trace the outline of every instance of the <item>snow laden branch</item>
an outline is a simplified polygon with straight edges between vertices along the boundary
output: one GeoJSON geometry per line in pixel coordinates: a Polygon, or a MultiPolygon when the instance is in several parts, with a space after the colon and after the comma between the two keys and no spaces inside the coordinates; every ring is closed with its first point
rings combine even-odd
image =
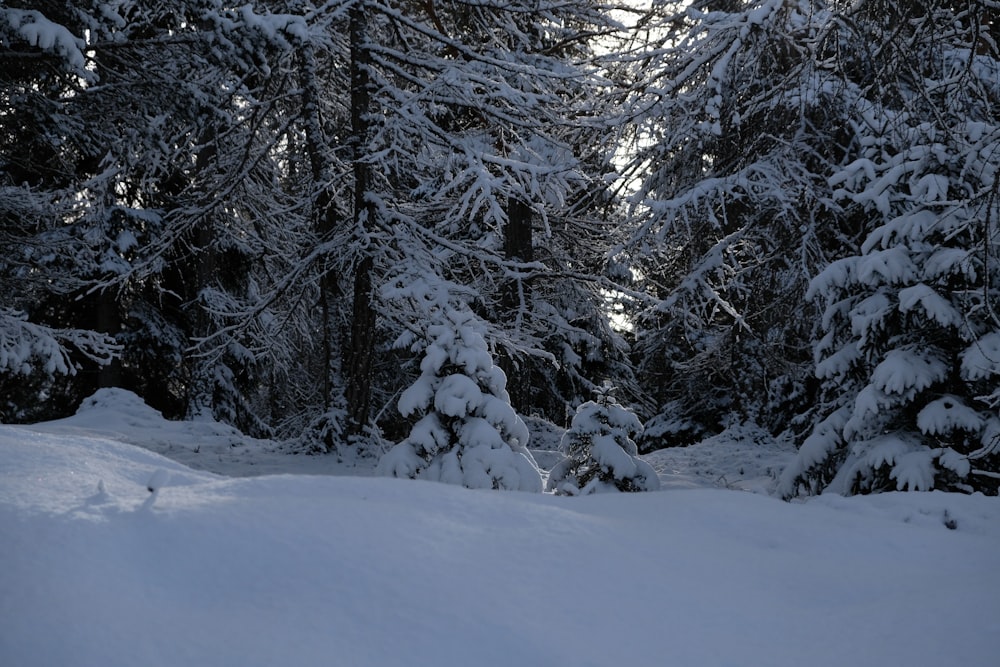
{"type": "Polygon", "coordinates": [[[997,115],[1000,54],[984,26],[983,6],[932,2],[934,10],[917,20],[909,6],[897,6],[899,30],[884,33],[881,14],[862,2],[844,27],[844,43],[878,45],[870,51],[853,55],[883,73],[879,89],[870,85],[847,89],[857,96],[850,126],[854,135],[848,152],[828,176],[832,199],[848,213],[858,239],[811,280],[808,295],[822,303],[821,338],[815,346],[816,372],[824,384],[828,414],[803,443],[798,459],[784,472],[781,489],[786,495],[830,489],[842,493],[940,489],[997,492],[996,480],[988,473],[999,464],[995,443],[1000,422],[996,410],[1000,379],[993,356],[998,327],[991,306],[1000,300],[998,289],[996,176],[1000,173],[1000,119],[997,115]]]}
{"type": "Polygon", "coordinates": [[[56,55],[75,75],[86,81],[91,82],[97,81],[94,73],[87,69],[86,44],[83,38],[74,34],[66,27],[49,19],[40,11],[0,7],[0,34],[6,33],[5,50],[0,59],[17,55],[6,50],[12,44],[25,44],[43,53],[56,55]]]}
{"type": "Polygon", "coordinates": [[[6,308],[0,308],[0,372],[27,375],[40,371],[47,376],[60,375],[75,375],[80,368],[81,361],[86,360],[99,365],[109,364],[121,348],[111,337],[91,331],[72,329],[57,329],[29,322],[25,313],[6,308]]]}

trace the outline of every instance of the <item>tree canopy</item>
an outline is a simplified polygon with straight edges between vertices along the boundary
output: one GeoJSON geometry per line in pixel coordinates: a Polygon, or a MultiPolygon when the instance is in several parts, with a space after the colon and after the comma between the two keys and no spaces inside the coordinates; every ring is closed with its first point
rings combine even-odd
{"type": "MultiPolygon", "coordinates": [[[[32,421],[65,415],[99,387],[129,388],[170,418],[212,417],[249,432],[293,441],[314,452],[399,445],[385,469],[409,477],[457,464],[489,440],[533,486],[537,478],[518,415],[535,415],[565,428],[606,382],[643,428],[630,430],[622,452],[689,444],[745,420],[801,445],[781,481],[781,494],[941,489],[997,493],[1000,477],[1000,27],[997,0],[662,0],[643,7],[580,0],[497,2],[490,0],[285,0],[236,6],[220,0],[9,1],[0,11],[0,421],[32,421]]],[[[523,487],[491,472],[487,486],[523,487]]]]}

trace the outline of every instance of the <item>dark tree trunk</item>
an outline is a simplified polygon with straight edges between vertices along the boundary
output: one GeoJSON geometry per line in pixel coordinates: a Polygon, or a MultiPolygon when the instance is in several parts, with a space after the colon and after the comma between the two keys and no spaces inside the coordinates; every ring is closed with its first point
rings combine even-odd
{"type": "MultiPolygon", "coordinates": [[[[533,261],[532,210],[531,206],[519,199],[510,197],[507,204],[507,223],[504,234],[505,258],[511,261],[527,263],[533,261]]],[[[529,374],[524,366],[519,364],[507,354],[501,354],[498,362],[508,379],[507,390],[515,408],[524,408],[530,401],[531,388],[529,374]]],[[[519,279],[512,279],[503,286],[501,295],[504,314],[513,321],[517,320],[522,312],[526,312],[526,305],[531,295],[530,282],[519,279]]]]}
{"type": "MultiPolygon", "coordinates": [[[[116,338],[121,331],[122,324],[115,290],[107,288],[97,293],[96,316],[96,330],[116,338]]],[[[98,374],[98,386],[102,388],[122,387],[122,367],[119,355],[115,355],[108,364],[101,367],[98,374]]]]}
{"type": "Polygon", "coordinates": [[[373,259],[366,256],[358,265],[354,284],[353,317],[351,333],[350,358],[347,388],[347,399],[349,418],[348,431],[350,435],[360,435],[369,421],[373,362],[375,323],[375,314],[371,301],[373,259]]]}
{"type": "Polygon", "coordinates": [[[532,209],[530,205],[516,198],[510,198],[507,205],[508,222],[505,231],[505,255],[507,259],[525,262],[533,262],[532,209]]]}
{"type": "MultiPolygon", "coordinates": [[[[188,298],[191,311],[188,336],[195,339],[211,335],[213,326],[212,318],[201,301],[201,293],[215,281],[219,267],[217,252],[215,248],[215,230],[213,217],[209,215],[200,221],[194,231],[191,245],[194,267],[193,284],[190,284],[188,298]]],[[[215,378],[207,360],[195,354],[188,357],[192,378],[187,399],[187,416],[195,416],[204,409],[215,410],[215,378]]],[[[195,161],[196,178],[206,178],[217,161],[216,128],[211,124],[203,128],[199,138],[202,148],[198,151],[195,161]]]]}
{"type": "MultiPolygon", "coordinates": [[[[339,222],[339,217],[332,190],[332,176],[327,153],[327,146],[320,116],[320,87],[313,48],[307,47],[301,52],[302,62],[303,109],[305,120],[307,150],[315,193],[313,204],[313,228],[322,243],[330,239],[339,222]]],[[[324,262],[320,283],[319,303],[322,321],[322,351],[323,365],[322,394],[324,411],[328,411],[332,404],[332,371],[334,340],[332,317],[332,303],[338,290],[336,278],[329,270],[324,262]]]]}
{"type": "MultiPolygon", "coordinates": [[[[357,0],[350,11],[351,74],[351,118],[354,147],[353,154],[354,194],[354,220],[355,234],[361,236],[374,227],[376,210],[368,195],[371,186],[370,169],[367,160],[369,133],[370,81],[368,72],[370,57],[367,45],[367,26],[366,3],[357,0]]],[[[363,255],[357,263],[354,284],[351,337],[348,353],[347,384],[348,435],[360,435],[369,421],[375,330],[375,315],[372,302],[372,276],[374,263],[369,249],[362,249],[363,255]]]]}

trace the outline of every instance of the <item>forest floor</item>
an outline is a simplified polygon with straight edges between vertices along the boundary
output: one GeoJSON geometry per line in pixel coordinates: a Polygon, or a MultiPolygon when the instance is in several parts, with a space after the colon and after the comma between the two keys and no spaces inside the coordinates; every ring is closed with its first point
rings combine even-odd
{"type": "MultiPolygon", "coordinates": [[[[1000,500],[976,494],[892,493],[847,498],[830,494],[788,503],[767,494],[788,451],[748,426],[692,447],[657,452],[647,457],[660,472],[664,491],[579,497],[481,490],[373,476],[370,461],[288,453],[286,445],[250,440],[215,422],[167,422],[132,394],[103,391],[87,401],[77,416],[56,422],[0,428],[0,665],[16,667],[213,665],[323,667],[555,667],[663,667],[771,667],[994,666],[1000,651],[1000,500]]],[[[545,466],[560,430],[535,424],[537,457],[545,466]]]]}
{"type": "MultiPolygon", "coordinates": [[[[372,476],[375,461],[373,457],[353,457],[349,454],[305,454],[286,443],[250,438],[231,427],[211,420],[178,422],[168,421],[133,394],[118,390],[104,390],[87,400],[77,414],[71,417],[33,426],[38,430],[50,433],[90,433],[137,445],[194,469],[232,477],[242,477],[275,474],[312,474],[350,476],[372,476]]],[[[641,456],[657,470],[664,489],[705,488],[724,488],[770,494],[775,489],[778,473],[796,453],[792,445],[774,438],[754,425],[741,425],[692,446],[663,449],[641,456]]],[[[564,429],[538,418],[527,418],[532,439],[529,445],[538,464],[545,471],[560,459],[559,442],[564,429]]]]}

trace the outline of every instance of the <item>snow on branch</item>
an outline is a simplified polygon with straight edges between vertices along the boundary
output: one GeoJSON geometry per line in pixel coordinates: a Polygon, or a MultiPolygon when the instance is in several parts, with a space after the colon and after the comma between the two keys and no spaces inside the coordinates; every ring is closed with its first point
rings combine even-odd
{"type": "Polygon", "coordinates": [[[24,41],[30,46],[58,56],[80,76],[86,80],[92,80],[95,76],[86,69],[86,59],[84,55],[85,42],[64,26],[50,20],[39,11],[8,8],[0,8],[0,26],[6,27],[19,39],[24,41]]]}
{"type": "Polygon", "coordinates": [[[73,358],[73,350],[87,359],[102,365],[108,365],[120,347],[108,336],[92,331],[72,329],[56,329],[28,322],[25,313],[2,307],[0,311],[0,372],[28,375],[40,368],[47,375],[75,375],[80,365],[73,358]]]}

